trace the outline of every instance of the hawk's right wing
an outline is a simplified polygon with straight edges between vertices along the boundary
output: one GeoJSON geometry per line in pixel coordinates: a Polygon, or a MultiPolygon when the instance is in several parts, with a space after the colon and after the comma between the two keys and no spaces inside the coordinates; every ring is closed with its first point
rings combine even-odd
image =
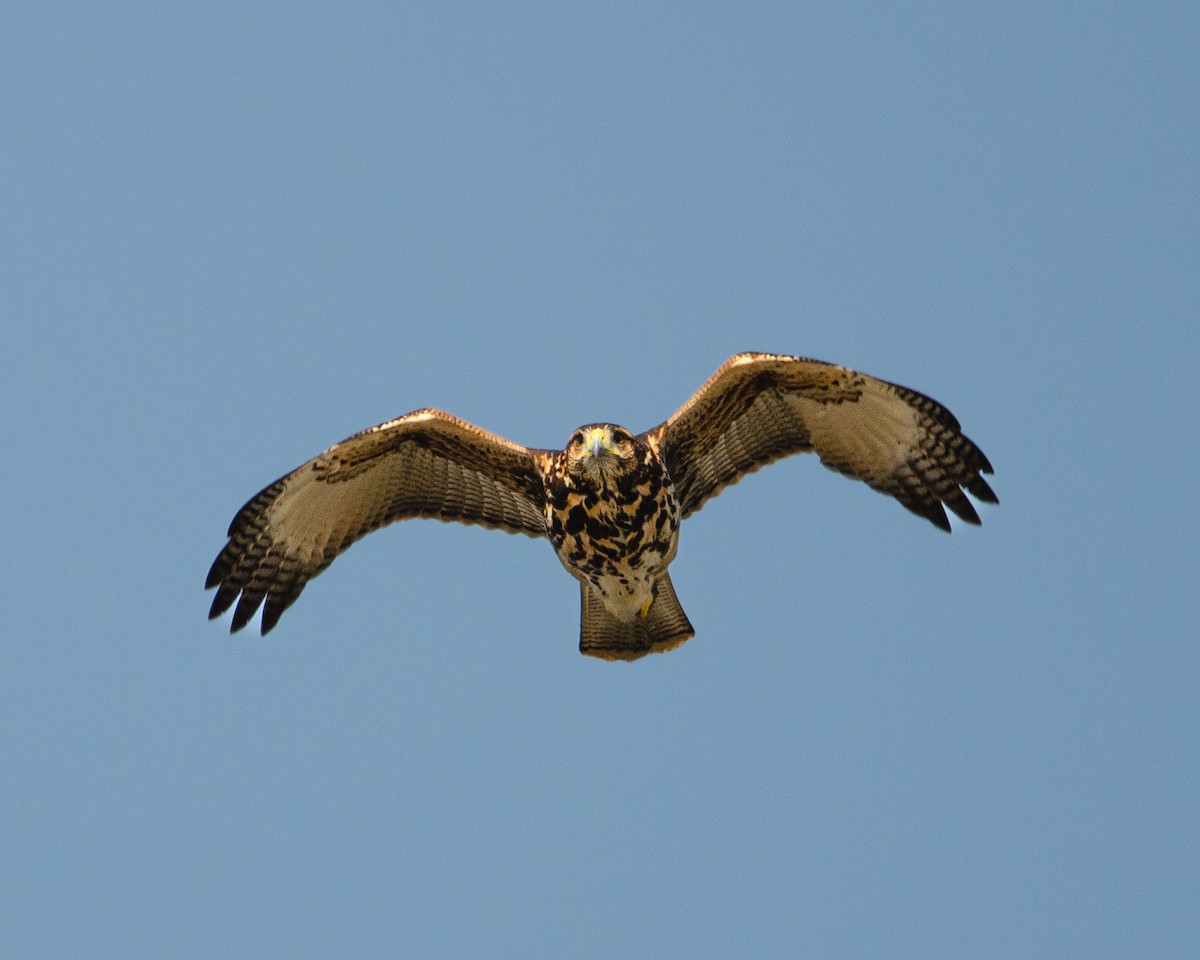
{"type": "Polygon", "coordinates": [[[229,540],[209,570],[205,589],[218,588],[208,616],[217,617],[237,601],[231,631],[242,629],[266,599],[261,629],[265,635],[311,579],[321,572],[346,548],[373,530],[400,519],[422,517],[476,524],[535,537],[544,536],[542,473],[538,465],[545,452],[526,448],[443,412],[425,408],[368,429],[337,444],[262,490],[237,513],[228,530],[229,540]]]}

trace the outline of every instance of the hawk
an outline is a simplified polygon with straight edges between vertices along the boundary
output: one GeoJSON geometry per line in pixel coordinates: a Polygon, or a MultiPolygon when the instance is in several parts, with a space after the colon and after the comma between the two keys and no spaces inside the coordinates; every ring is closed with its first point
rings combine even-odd
{"type": "Polygon", "coordinates": [[[307,584],[356,540],[394,521],[417,517],[463,522],[549,540],[563,565],[581,584],[580,652],[610,660],[631,660],[677,647],[695,634],[674,590],[668,568],[677,552],[680,524],[725,487],[765,465],[791,454],[814,452],[826,467],[863,482],[946,531],[951,530],[945,507],[971,525],[981,522],[964,489],[980,502],[999,502],[983,476],[993,467],[948,410],[922,393],[839,366],[808,358],[746,352],[732,357],[676,412],[661,424],[639,435],[609,422],[579,427],[562,451],[526,448],[437,409],[424,408],[352,435],[266,487],[241,507],[228,529],[228,540],[207,573],[206,589],[217,588],[208,617],[215,618],[235,605],[230,632],[242,629],[262,605],[261,634],[269,632],[307,584]]]}

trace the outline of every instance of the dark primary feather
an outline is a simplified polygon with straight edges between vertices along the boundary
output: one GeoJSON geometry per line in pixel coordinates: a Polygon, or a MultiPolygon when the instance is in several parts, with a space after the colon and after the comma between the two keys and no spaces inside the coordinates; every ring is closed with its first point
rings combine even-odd
{"type": "Polygon", "coordinates": [[[999,502],[981,474],[993,472],[985,455],[964,435],[952,414],[929,397],[898,385],[817,360],[765,354],[742,354],[732,357],[671,418],[645,435],[658,446],[674,481],[684,518],[699,509],[705,501],[744,475],[787,455],[815,451],[825,466],[864,482],[945,530],[951,529],[943,504],[967,522],[979,524],[979,518],[962,487],[983,502],[999,502]]]}
{"type": "Polygon", "coordinates": [[[265,600],[261,632],[268,633],[310,580],[324,570],[343,550],[368,533],[401,518],[426,517],[471,523],[536,537],[546,535],[542,513],[543,488],[538,459],[542,452],[522,447],[441,411],[422,410],[361,432],[336,445],[262,490],[237,513],[228,531],[229,540],[211,566],[205,588],[218,588],[208,616],[217,617],[236,603],[231,630],[242,629],[265,600]]]}

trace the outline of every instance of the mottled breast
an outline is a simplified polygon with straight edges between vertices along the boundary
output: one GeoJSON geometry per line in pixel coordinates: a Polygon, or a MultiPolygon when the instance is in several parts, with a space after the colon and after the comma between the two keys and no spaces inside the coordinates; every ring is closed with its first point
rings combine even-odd
{"type": "Polygon", "coordinates": [[[672,482],[657,454],[645,441],[615,427],[623,454],[597,468],[586,456],[574,457],[570,445],[547,472],[545,516],[548,536],[567,570],[590,584],[613,614],[627,620],[645,609],[653,595],[653,583],[675,555],[681,513],[672,482]]]}

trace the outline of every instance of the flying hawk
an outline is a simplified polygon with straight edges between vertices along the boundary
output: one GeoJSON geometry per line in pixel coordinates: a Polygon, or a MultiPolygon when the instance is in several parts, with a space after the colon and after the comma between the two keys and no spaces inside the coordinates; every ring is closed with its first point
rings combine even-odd
{"type": "Polygon", "coordinates": [[[672,586],[668,568],[677,551],[679,524],[725,487],[758,468],[791,454],[815,452],[826,467],[868,484],[945,531],[951,530],[944,506],[968,523],[981,523],[963,488],[981,502],[999,502],[983,476],[992,466],[947,409],[918,392],[834,364],[798,357],[743,352],[732,357],[666,422],[639,435],[608,422],[579,427],[562,451],[527,448],[436,409],[423,409],[367,429],[337,444],[258,492],[233,518],[226,543],[209,570],[205,589],[218,588],[208,617],[218,617],[236,603],[230,631],[242,629],[265,601],[260,632],[267,634],[310,581],[356,540],[394,521],[418,516],[470,523],[551,540],[561,562],[581,585],[581,653],[611,660],[630,660],[675,648],[695,635],[672,586]]]}

